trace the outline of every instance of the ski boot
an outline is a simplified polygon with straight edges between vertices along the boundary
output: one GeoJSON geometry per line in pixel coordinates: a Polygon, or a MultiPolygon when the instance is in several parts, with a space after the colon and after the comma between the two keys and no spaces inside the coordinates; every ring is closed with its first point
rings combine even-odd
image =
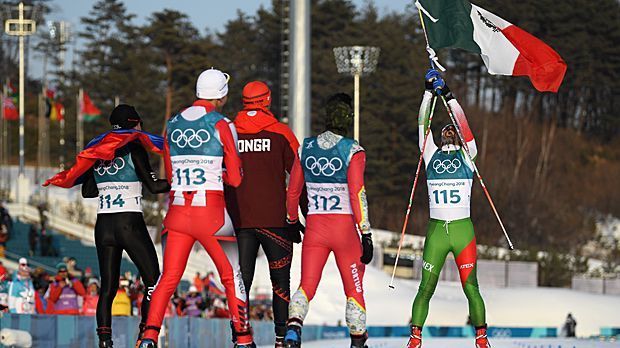
{"type": "Polygon", "coordinates": [[[101,348],[111,348],[113,347],[113,343],[112,339],[107,339],[105,340],[99,340],[99,344],[98,347],[101,348]]]}
{"type": "Polygon", "coordinates": [[[256,344],[254,343],[250,343],[252,344],[235,344],[234,347],[237,348],[257,348],[256,344]]]}
{"type": "Polygon", "coordinates": [[[157,343],[154,341],[150,339],[143,339],[140,344],[139,347],[140,348],[157,348],[157,343]]]}
{"type": "Polygon", "coordinates": [[[137,340],[135,345],[134,348],[139,348],[142,341],[145,328],[146,328],[146,324],[142,322],[139,325],[139,332],[137,340]]]}
{"type": "Polygon", "coordinates": [[[368,333],[367,331],[362,334],[357,335],[353,334],[350,334],[351,340],[351,348],[367,348],[369,347],[365,344],[368,338],[368,333]]]}
{"type": "Polygon", "coordinates": [[[110,327],[99,327],[96,329],[99,340],[98,348],[112,348],[113,346],[112,336],[112,332],[110,327]]]}
{"type": "Polygon", "coordinates": [[[286,348],[285,341],[283,336],[276,336],[275,341],[275,348],[286,348]]]}
{"type": "Polygon", "coordinates": [[[407,348],[421,348],[422,346],[422,328],[417,326],[412,326],[411,329],[411,334],[408,343],[407,348]]]}
{"type": "Polygon", "coordinates": [[[301,330],[302,330],[301,326],[292,324],[288,325],[286,335],[284,339],[285,341],[285,347],[288,348],[300,348],[301,346],[301,330]]]}
{"type": "Polygon", "coordinates": [[[476,339],[475,337],[476,348],[490,348],[491,346],[487,338],[487,326],[485,325],[480,327],[476,327],[476,339]]]}

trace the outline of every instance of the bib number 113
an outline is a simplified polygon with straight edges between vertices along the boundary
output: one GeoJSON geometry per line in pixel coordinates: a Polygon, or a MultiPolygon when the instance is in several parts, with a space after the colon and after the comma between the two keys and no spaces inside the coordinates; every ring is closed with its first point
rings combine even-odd
{"type": "Polygon", "coordinates": [[[452,204],[456,204],[460,202],[461,198],[458,190],[443,190],[439,191],[434,189],[433,193],[436,205],[437,204],[442,204],[440,203],[446,204],[450,203],[452,204]],[[441,203],[440,201],[440,197],[442,198],[441,203]]]}
{"type": "Polygon", "coordinates": [[[206,182],[205,171],[200,168],[195,168],[191,170],[188,167],[184,169],[176,169],[176,172],[175,172],[178,185],[201,185],[206,182]]]}

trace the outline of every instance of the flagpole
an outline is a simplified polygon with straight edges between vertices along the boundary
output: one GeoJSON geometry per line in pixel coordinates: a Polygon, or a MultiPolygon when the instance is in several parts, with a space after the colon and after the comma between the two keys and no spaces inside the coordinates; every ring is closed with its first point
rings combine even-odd
{"type": "MultiPolygon", "coordinates": [[[[6,90],[6,85],[3,85],[2,92],[0,96],[0,102],[2,106],[0,110],[0,128],[2,136],[0,143],[1,148],[0,151],[0,165],[3,171],[8,168],[6,161],[7,144],[6,119],[5,121],[4,105],[6,90]]],[[[0,188],[4,189],[7,176],[2,173],[2,180],[0,183],[0,188]]],[[[4,197],[0,197],[1,200],[4,197]]]]}
{"type": "Polygon", "coordinates": [[[83,149],[84,141],[83,118],[82,110],[83,98],[84,93],[82,88],[80,88],[78,93],[77,106],[76,135],[76,155],[83,149]]]}

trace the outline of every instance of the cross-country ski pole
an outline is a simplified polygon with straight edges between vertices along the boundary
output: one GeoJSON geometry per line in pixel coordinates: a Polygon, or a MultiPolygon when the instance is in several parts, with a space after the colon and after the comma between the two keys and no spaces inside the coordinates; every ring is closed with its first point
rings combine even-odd
{"type": "Polygon", "coordinates": [[[418,180],[420,171],[423,161],[423,157],[426,146],[430,132],[431,125],[434,113],[437,98],[434,95],[432,102],[431,110],[427,127],[424,134],[424,140],[419,159],[414,180],[411,191],[408,206],[407,208],[397,252],[390,283],[388,288],[394,289],[393,283],[398,262],[404,238],[405,233],[409,218],[412,208],[415,190],[417,185],[418,180]]]}
{"type": "Polygon", "coordinates": [[[473,166],[478,179],[489,203],[494,213],[496,218],[500,225],[506,239],[508,243],[510,250],[514,250],[513,244],[508,234],[500,217],[492,199],[480,173],[480,172],[472,158],[459,126],[455,118],[451,109],[443,95],[441,95],[442,101],[454,125],[464,150],[467,155],[470,162],[473,166]]]}

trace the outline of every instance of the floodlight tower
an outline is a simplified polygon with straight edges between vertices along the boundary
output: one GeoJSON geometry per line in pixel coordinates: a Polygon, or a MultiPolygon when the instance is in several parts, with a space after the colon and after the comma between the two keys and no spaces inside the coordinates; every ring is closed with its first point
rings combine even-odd
{"type": "Polygon", "coordinates": [[[25,8],[30,9],[30,6],[26,7],[21,1],[18,5],[18,19],[9,19],[5,21],[5,32],[9,35],[14,36],[18,36],[19,40],[19,170],[17,190],[17,198],[18,202],[22,202],[24,197],[20,195],[21,186],[25,187],[24,183],[26,179],[25,176],[25,146],[24,142],[25,128],[24,101],[24,66],[25,62],[24,51],[24,37],[34,34],[36,31],[36,21],[34,20],[25,18],[25,8]]]}
{"type": "Polygon", "coordinates": [[[344,47],[337,47],[333,49],[338,72],[342,74],[352,75],[354,78],[354,139],[359,141],[360,131],[360,103],[359,99],[360,91],[360,77],[373,73],[376,69],[381,48],[368,46],[346,46],[344,47]]]}

